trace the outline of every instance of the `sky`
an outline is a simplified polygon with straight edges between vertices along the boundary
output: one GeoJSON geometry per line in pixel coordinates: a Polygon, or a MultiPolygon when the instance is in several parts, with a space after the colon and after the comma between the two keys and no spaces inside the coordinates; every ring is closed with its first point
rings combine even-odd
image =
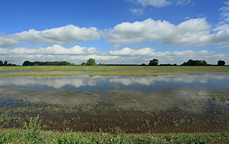
{"type": "Polygon", "coordinates": [[[158,59],[160,64],[181,64],[191,59],[196,60],[204,60],[211,64],[217,64],[218,60],[224,60],[228,65],[229,61],[229,0],[0,0],[0,60],[15,64],[21,65],[25,60],[34,61],[67,61],[71,63],[78,64],[85,62],[90,58],[94,58],[97,64],[101,63],[108,64],[148,64],[151,59],[158,59]]]}

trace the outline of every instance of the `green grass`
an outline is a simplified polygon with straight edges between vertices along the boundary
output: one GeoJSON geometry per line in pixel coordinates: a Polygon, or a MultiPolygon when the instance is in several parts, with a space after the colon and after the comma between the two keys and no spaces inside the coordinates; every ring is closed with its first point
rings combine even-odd
{"type": "Polygon", "coordinates": [[[0,129],[0,143],[33,143],[66,144],[95,144],[99,143],[118,144],[128,144],[132,143],[145,144],[152,144],[150,143],[159,144],[169,144],[167,143],[174,144],[212,144],[216,143],[227,144],[229,141],[229,133],[189,133],[167,134],[155,134],[151,133],[143,134],[128,134],[120,132],[113,133],[93,132],[76,132],[78,133],[72,132],[44,131],[39,131],[38,137],[33,135],[30,137],[25,130],[19,129],[0,129]]]}
{"type": "Polygon", "coordinates": [[[63,132],[53,131],[41,131],[39,115],[34,118],[30,117],[30,121],[28,125],[26,122],[23,129],[0,129],[0,143],[47,143],[52,144],[50,143],[63,144],[93,144],[102,143],[117,144],[122,143],[126,144],[133,143],[138,143],[147,144],[145,143],[166,144],[168,143],[173,144],[189,144],[196,143],[200,144],[215,143],[225,143],[225,144],[229,142],[229,132],[221,133],[182,133],[172,134],[174,133],[166,134],[156,134],[150,132],[146,134],[127,134],[120,130],[113,133],[93,132],[75,132],[67,131],[63,132]]]}
{"type": "Polygon", "coordinates": [[[79,73],[43,73],[35,72],[33,73],[0,73],[0,77],[17,77],[34,76],[76,76],[81,75],[98,76],[145,76],[162,75],[184,75],[189,73],[89,73],[85,74],[79,73]]]}
{"type": "Polygon", "coordinates": [[[0,71],[206,71],[225,72],[229,72],[229,66],[1,66],[0,69],[0,71]]]}

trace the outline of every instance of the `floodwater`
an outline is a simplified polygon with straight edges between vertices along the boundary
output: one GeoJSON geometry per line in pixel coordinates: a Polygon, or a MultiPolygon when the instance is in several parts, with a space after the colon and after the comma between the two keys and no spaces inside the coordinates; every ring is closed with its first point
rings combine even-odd
{"type": "Polygon", "coordinates": [[[219,75],[220,73],[194,73],[187,75],[179,75],[137,76],[109,76],[105,77],[99,76],[77,76],[33,77],[12,77],[0,78],[0,127],[6,128],[13,127],[22,127],[24,121],[29,121],[29,117],[36,117],[39,113],[42,128],[46,130],[61,130],[84,131],[96,131],[113,132],[120,129],[129,133],[135,133],[156,132],[160,133],[177,132],[226,132],[229,128],[229,75],[219,75]]]}

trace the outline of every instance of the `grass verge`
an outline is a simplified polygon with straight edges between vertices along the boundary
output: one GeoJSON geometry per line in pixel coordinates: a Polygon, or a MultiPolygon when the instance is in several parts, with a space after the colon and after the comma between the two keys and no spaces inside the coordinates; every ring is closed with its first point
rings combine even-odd
{"type": "Polygon", "coordinates": [[[89,73],[85,74],[79,73],[46,73],[34,72],[32,73],[0,73],[0,77],[17,77],[34,76],[76,76],[81,75],[98,76],[146,76],[163,75],[185,75],[189,73],[89,73]]]}
{"type": "Polygon", "coordinates": [[[126,134],[121,130],[113,133],[93,132],[75,132],[67,131],[63,132],[53,131],[41,131],[40,128],[39,114],[37,117],[33,118],[31,116],[29,124],[25,123],[24,125],[24,129],[0,129],[0,143],[52,143],[69,144],[73,143],[90,144],[105,143],[114,144],[125,143],[123,144],[136,143],[158,143],[162,144],[166,143],[175,144],[184,144],[199,143],[203,144],[212,143],[225,143],[225,144],[229,142],[229,132],[221,133],[193,133],[161,134],[155,134],[150,132],[146,134],[126,134]]]}
{"type": "Polygon", "coordinates": [[[0,69],[0,71],[205,71],[224,72],[229,72],[229,66],[1,66],[0,69]]]}

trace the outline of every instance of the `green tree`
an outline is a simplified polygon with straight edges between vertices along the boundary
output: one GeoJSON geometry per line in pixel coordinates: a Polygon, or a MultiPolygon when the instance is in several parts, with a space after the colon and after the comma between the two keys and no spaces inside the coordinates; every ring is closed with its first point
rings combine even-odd
{"type": "Polygon", "coordinates": [[[80,65],[84,66],[87,66],[87,63],[84,62],[80,65]]]}
{"type": "Polygon", "coordinates": [[[3,63],[0,59],[0,66],[3,66],[3,63]]]}
{"type": "Polygon", "coordinates": [[[22,66],[31,66],[31,62],[27,60],[23,62],[25,63],[22,64],[22,66]]]}
{"type": "Polygon", "coordinates": [[[225,65],[225,61],[219,60],[217,65],[220,66],[224,66],[225,65]]]}
{"type": "Polygon", "coordinates": [[[207,66],[207,62],[204,60],[193,60],[192,59],[188,60],[188,61],[183,63],[182,66],[207,66]]]}
{"type": "Polygon", "coordinates": [[[95,59],[91,58],[88,60],[87,61],[87,65],[90,66],[96,66],[95,59]]]}
{"type": "Polygon", "coordinates": [[[4,66],[7,66],[8,62],[6,59],[4,62],[4,66]]]}
{"type": "Polygon", "coordinates": [[[159,61],[158,59],[153,59],[152,61],[151,59],[149,65],[152,66],[157,66],[159,61]]]}

